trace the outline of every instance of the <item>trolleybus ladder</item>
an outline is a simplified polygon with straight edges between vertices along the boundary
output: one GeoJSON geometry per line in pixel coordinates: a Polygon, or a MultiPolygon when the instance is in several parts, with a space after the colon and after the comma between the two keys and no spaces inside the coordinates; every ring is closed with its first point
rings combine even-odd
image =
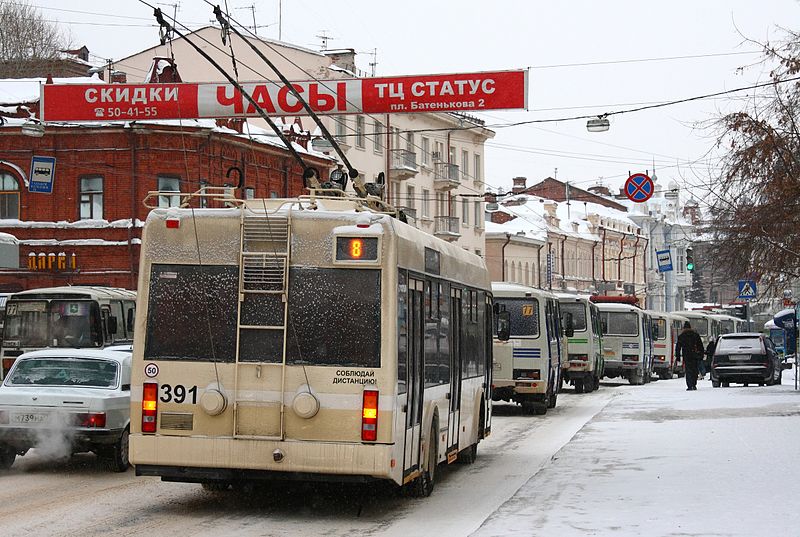
{"type": "Polygon", "coordinates": [[[290,209],[279,212],[254,212],[249,208],[243,206],[241,223],[239,298],[237,324],[237,352],[234,421],[234,437],[282,440],[285,432],[284,401],[288,304],[288,273],[290,253],[290,209]],[[278,332],[269,340],[274,341],[280,338],[279,352],[273,347],[273,355],[254,362],[252,356],[243,362],[241,354],[243,333],[254,331],[278,332]],[[243,318],[243,308],[246,301],[265,302],[275,307],[262,309],[282,310],[282,315],[264,316],[259,319],[243,318]]]}

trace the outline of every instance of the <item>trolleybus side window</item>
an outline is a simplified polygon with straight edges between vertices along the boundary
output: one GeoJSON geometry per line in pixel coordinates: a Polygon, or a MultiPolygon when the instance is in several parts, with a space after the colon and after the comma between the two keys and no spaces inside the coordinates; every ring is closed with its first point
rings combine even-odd
{"type": "Polygon", "coordinates": [[[690,321],[692,328],[696,329],[697,333],[701,336],[706,336],[709,334],[708,327],[709,322],[708,319],[690,319],[690,321]]]}
{"type": "Polygon", "coordinates": [[[654,318],[653,322],[656,328],[656,339],[661,340],[666,339],[667,331],[667,323],[666,319],[660,318],[654,318]]]}
{"type": "Polygon", "coordinates": [[[483,376],[485,372],[485,339],[480,336],[485,325],[485,314],[486,294],[482,291],[478,291],[475,305],[476,315],[476,326],[475,355],[475,359],[477,366],[477,376],[483,376]]]}
{"type": "Polygon", "coordinates": [[[381,299],[380,270],[372,269],[292,267],[290,273],[289,296],[289,318],[286,350],[288,363],[340,366],[369,367],[380,367],[381,317],[381,299]]]}
{"type": "Polygon", "coordinates": [[[239,271],[237,266],[209,266],[154,264],[151,269],[144,358],[151,360],[185,360],[233,362],[235,358],[236,328],[239,271]]]}

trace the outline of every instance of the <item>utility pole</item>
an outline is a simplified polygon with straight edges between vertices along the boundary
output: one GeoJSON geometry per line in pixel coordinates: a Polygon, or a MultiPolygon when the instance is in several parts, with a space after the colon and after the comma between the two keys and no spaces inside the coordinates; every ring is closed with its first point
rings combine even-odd
{"type": "Polygon", "coordinates": [[[328,40],[332,38],[326,34],[327,30],[321,30],[319,35],[314,36],[322,40],[321,49],[321,51],[325,51],[327,50],[328,40]]]}
{"type": "Polygon", "coordinates": [[[282,39],[282,0],[278,0],[278,40],[281,41],[282,39]]]}
{"type": "Polygon", "coordinates": [[[235,9],[251,10],[253,21],[253,33],[257,35],[257,29],[255,13],[256,6],[254,4],[247,6],[243,6],[235,9]]]}

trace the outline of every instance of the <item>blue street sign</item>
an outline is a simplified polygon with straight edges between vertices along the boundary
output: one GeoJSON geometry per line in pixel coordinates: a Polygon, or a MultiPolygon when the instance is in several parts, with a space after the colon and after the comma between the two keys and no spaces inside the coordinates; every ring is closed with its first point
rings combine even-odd
{"type": "Polygon", "coordinates": [[[630,176],[626,181],[624,187],[624,191],[627,197],[632,201],[639,203],[647,201],[654,194],[654,184],[652,180],[648,175],[641,173],[637,173],[630,176]]]}
{"type": "Polygon", "coordinates": [[[665,272],[672,271],[673,269],[670,250],[661,250],[656,252],[658,267],[658,272],[665,272]]]}
{"type": "Polygon", "coordinates": [[[757,289],[756,284],[754,280],[738,280],[738,298],[743,299],[752,299],[756,297],[757,293],[757,289]]]}
{"type": "Polygon", "coordinates": [[[55,157],[51,157],[33,156],[32,159],[29,180],[29,192],[44,193],[52,193],[53,184],[55,176],[55,167],[56,161],[55,157]]]}

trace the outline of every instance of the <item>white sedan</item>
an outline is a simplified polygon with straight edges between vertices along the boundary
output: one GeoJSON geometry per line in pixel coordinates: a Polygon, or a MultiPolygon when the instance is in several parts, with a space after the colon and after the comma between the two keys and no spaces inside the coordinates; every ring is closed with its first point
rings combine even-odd
{"type": "Polygon", "coordinates": [[[0,468],[7,469],[12,465],[17,455],[23,455],[32,448],[63,457],[79,452],[92,451],[107,462],[110,469],[119,472],[125,472],[129,466],[128,445],[130,414],[130,380],[131,356],[129,352],[83,349],[48,349],[26,353],[19,356],[0,387],[0,468]]]}

